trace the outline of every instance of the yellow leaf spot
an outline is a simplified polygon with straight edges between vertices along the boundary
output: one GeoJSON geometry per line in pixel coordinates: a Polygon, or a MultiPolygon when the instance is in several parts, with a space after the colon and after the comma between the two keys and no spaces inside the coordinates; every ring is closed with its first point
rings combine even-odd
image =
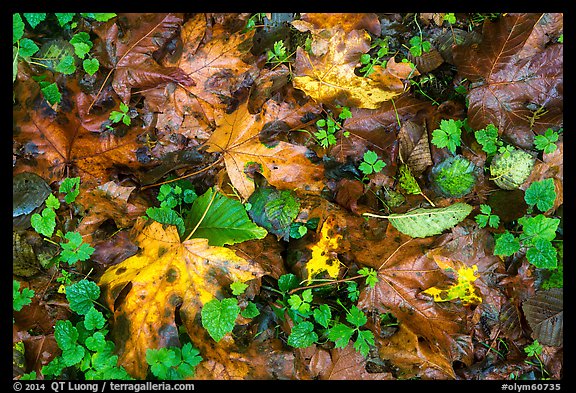
{"type": "Polygon", "coordinates": [[[331,278],[337,278],[341,264],[335,255],[342,235],[331,233],[334,225],[334,217],[329,217],[322,226],[320,239],[312,248],[312,255],[306,266],[308,273],[308,284],[312,281],[313,277],[322,272],[326,272],[331,278]]]}
{"type": "Polygon", "coordinates": [[[473,305],[482,303],[482,299],[477,288],[472,283],[478,278],[475,274],[478,269],[476,264],[471,267],[462,267],[458,269],[458,278],[456,283],[446,288],[432,287],[427,289],[422,293],[432,296],[435,302],[443,302],[460,299],[463,305],[473,305]]]}

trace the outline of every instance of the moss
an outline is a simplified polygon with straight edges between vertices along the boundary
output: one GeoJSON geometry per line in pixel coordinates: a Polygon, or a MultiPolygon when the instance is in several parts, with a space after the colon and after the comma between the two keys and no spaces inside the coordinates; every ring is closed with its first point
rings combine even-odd
{"type": "Polygon", "coordinates": [[[475,185],[477,178],[475,165],[465,158],[459,155],[457,156],[449,157],[432,168],[431,177],[433,184],[439,192],[445,196],[452,197],[461,197],[469,193],[475,185]]]}

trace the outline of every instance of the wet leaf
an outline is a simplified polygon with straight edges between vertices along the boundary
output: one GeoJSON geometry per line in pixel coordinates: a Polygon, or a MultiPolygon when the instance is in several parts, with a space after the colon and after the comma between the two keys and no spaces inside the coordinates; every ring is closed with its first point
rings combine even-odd
{"type": "Polygon", "coordinates": [[[386,70],[379,66],[375,66],[375,72],[366,78],[355,75],[354,70],[359,61],[361,55],[369,50],[369,35],[356,29],[348,33],[342,30],[337,30],[330,38],[328,52],[320,57],[312,57],[301,48],[297,48],[294,69],[295,76],[293,82],[294,87],[302,90],[320,103],[372,109],[377,109],[385,102],[401,94],[404,90],[404,85],[401,78],[406,78],[412,73],[410,67],[406,64],[404,68],[394,62],[393,57],[388,61],[386,70]]]}
{"type": "MultiPolygon", "coordinates": [[[[135,377],[145,377],[148,366],[145,360],[145,349],[150,348],[156,349],[178,340],[175,319],[175,312],[178,307],[187,324],[193,324],[203,305],[218,297],[225,282],[239,281],[243,282],[257,278],[264,273],[258,266],[251,264],[227,248],[210,246],[206,239],[192,239],[181,242],[175,227],[171,226],[164,228],[162,224],[139,219],[132,229],[134,240],[140,248],[141,252],[110,268],[100,277],[99,284],[105,294],[104,298],[108,307],[114,311],[114,333],[120,360],[128,372],[135,377]]],[[[203,337],[193,335],[194,330],[189,328],[193,345],[200,349],[203,337]]],[[[208,353],[202,355],[210,358],[208,353]]]]}
{"type": "Polygon", "coordinates": [[[543,344],[554,346],[561,346],[563,342],[563,290],[558,288],[553,288],[546,291],[538,291],[535,296],[528,299],[522,304],[522,308],[533,332],[532,336],[543,344]]]}
{"type": "Polygon", "coordinates": [[[281,141],[268,145],[263,144],[259,139],[259,134],[264,124],[263,114],[252,115],[248,112],[246,102],[234,112],[218,120],[218,127],[207,142],[209,152],[222,152],[228,175],[232,183],[243,198],[248,198],[255,190],[253,175],[249,172],[254,171],[261,173],[268,181],[272,185],[279,189],[294,188],[301,188],[309,192],[319,192],[323,187],[323,172],[322,167],[312,163],[308,157],[309,152],[306,147],[281,141]]]}
{"type": "Polygon", "coordinates": [[[512,14],[501,17],[497,22],[485,21],[483,28],[483,41],[479,44],[454,48],[454,59],[460,75],[467,78],[473,83],[467,97],[469,102],[468,121],[472,129],[480,130],[492,123],[508,138],[519,147],[528,148],[532,147],[534,133],[530,132],[543,133],[548,127],[555,127],[562,124],[563,74],[563,45],[552,44],[528,57],[519,57],[528,55],[523,50],[541,15],[536,13],[512,14]],[[532,110],[525,103],[532,103],[536,108],[532,110]]]}
{"type": "Polygon", "coordinates": [[[363,213],[366,216],[381,218],[388,218],[391,224],[401,232],[413,237],[426,237],[439,234],[446,230],[451,228],[468,216],[472,210],[472,206],[461,202],[442,208],[418,208],[403,214],[392,214],[388,216],[381,216],[369,213],[363,213]]]}

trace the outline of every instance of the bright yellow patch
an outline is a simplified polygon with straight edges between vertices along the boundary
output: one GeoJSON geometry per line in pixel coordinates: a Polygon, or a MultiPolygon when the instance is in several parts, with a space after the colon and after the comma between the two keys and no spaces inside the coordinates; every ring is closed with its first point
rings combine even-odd
{"type": "Polygon", "coordinates": [[[422,292],[431,296],[432,296],[435,302],[442,302],[460,299],[464,305],[475,305],[483,302],[478,290],[472,283],[478,278],[475,274],[477,273],[477,265],[473,265],[472,267],[460,267],[457,272],[458,275],[456,283],[446,288],[432,287],[422,292]]]}
{"type": "Polygon", "coordinates": [[[341,262],[337,259],[336,252],[342,235],[338,234],[330,234],[334,224],[334,217],[329,217],[322,225],[320,240],[312,247],[312,257],[307,263],[306,267],[308,272],[308,283],[310,283],[315,276],[322,272],[326,272],[331,278],[337,278],[340,268],[341,262]]]}

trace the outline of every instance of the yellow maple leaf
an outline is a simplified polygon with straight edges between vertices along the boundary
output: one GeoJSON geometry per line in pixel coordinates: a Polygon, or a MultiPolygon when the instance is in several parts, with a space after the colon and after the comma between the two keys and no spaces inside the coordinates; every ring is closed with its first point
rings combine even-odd
{"type": "Polygon", "coordinates": [[[362,77],[355,74],[355,69],[359,62],[360,56],[369,50],[370,36],[363,30],[353,30],[347,33],[340,29],[334,31],[328,43],[327,53],[319,57],[311,56],[301,48],[297,48],[293,82],[294,87],[303,91],[319,103],[340,105],[360,108],[377,109],[385,102],[404,92],[404,85],[401,78],[405,78],[414,72],[408,64],[400,63],[395,63],[393,57],[388,60],[386,68],[379,66],[374,66],[374,72],[368,77],[362,77]]]}
{"type": "MultiPolygon", "coordinates": [[[[137,254],[110,268],[101,276],[98,285],[102,288],[106,304],[114,313],[113,326],[114,337],[119,353],[119,360],[130,374],[136,378],[145,379],[148,367],[145,354],[147,348],[158,348],[178,344],[178,331],[175,319],[178,307],[188,332],[198,332],[190,337],[194,345],[199,349],[206,345],[204,336],[196,327],[200,319],[199,313],[203,305],[213,299],[223,297],[222,288],[234,281],[245,282],[259,277],[265,273],[260,267],[236,255],[234,251],[224,247],[209,246],[207,239],[191,239],[181,242],[175,226],[164,226],[157,222],[140,218],[133,227],[134,242],[138,245],[140,250],[137,254]]],[[[203,356],[211,356],[204,351],[203,356]]]]}
{"type": "Polygon", "coordinates": [[[308,274],[308,285],[314,277],[323,272],[326,272],[331,278],[337,278],[338,276],[341,264],[336,255],[339,245],[339,240],[342,239],[342,235],[334,233],[334,228],[335,218],[331,216],[326,219],[321,228],[320,239],[311,249],[312,253],[311,259],[307,262],[306,267],[308,274]]]}

